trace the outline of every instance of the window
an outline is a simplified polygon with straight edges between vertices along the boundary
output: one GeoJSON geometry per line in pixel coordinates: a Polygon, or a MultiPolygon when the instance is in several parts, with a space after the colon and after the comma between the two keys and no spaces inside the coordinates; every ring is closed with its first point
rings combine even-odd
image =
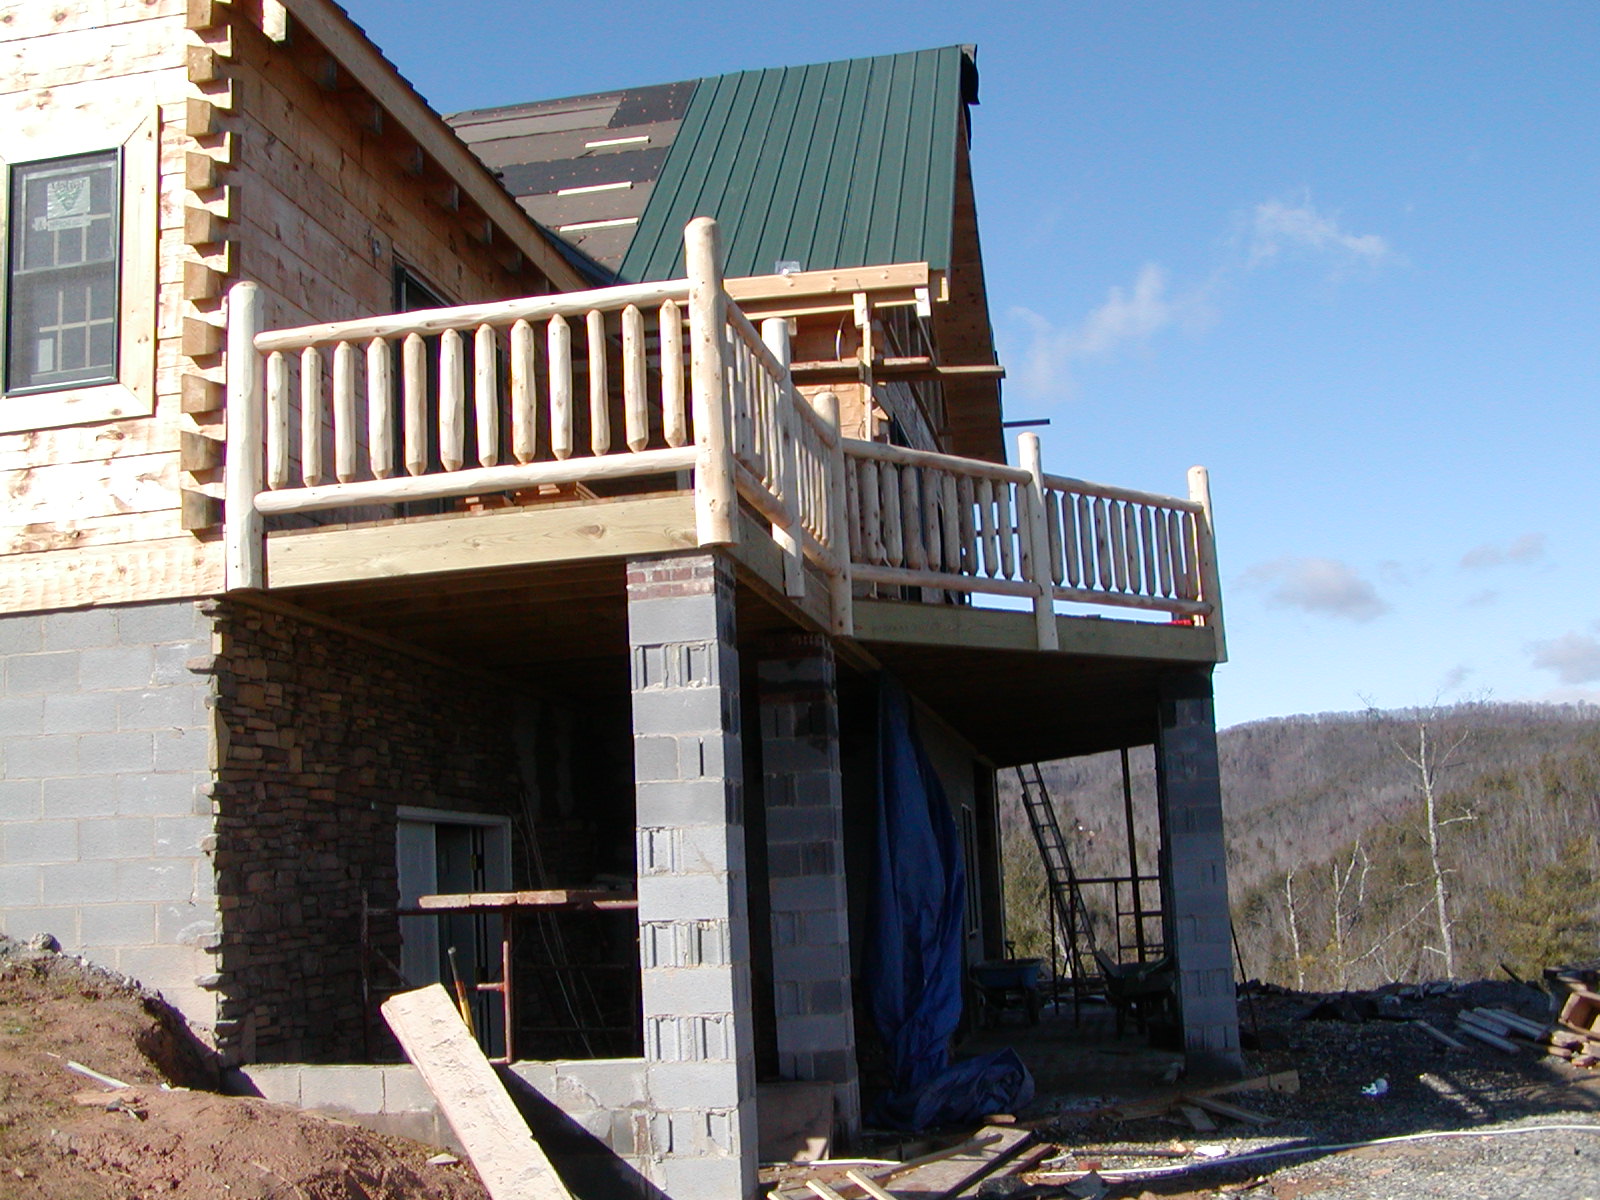
{"type": "Polygon", "coordinates": [[[0,135],[0,171],[4,178],[0,212],[0,254],[3,258],[0,308],[0,433],[149,415],[155,410],[157,121],[151,117],[120,137],[90,126],[52,125],[49,137],[0,135]]]}
{"type": "Polygon", "coordinates": [[[118,283],[117,268],[120,258],[120,152],[112,151],[14,166],[11,173],[9,270],[6,281],[6,392],[13,395],[80,384],[115,383],[117,378],[118,283]]]}

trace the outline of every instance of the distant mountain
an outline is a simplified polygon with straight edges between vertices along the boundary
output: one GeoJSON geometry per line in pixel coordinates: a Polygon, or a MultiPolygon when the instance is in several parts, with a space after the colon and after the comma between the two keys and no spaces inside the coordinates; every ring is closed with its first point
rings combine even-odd
{"type": "MultiPolygon", "coordinates": [[[[1442,975],[1435,916],[1426,910],[1433,890],[1418,772],[1413,764],[1425,726],[1437,770],[1441,856],[1462,951],[1458,965],[1493,974],[1512,949],[1533,957],[1588,943],[1589,957],[1600,952],[1590,931],[1600,926],[1600,734],[1600,707],[1473,703],[1421,712],[1319,714],[1254,722],[1221,732],[1219,746],[1235,922],[1250,974],[1303,986],[1366,985],[1395,974],[1442,975]],[[1555,889],[1547,903],[1530,898],[1543,886],[1555,889]]],[[[1042,767],[1079,875],[1092,878],[1128,874],[1120,756],[1108,754],[1048,764],[1042,767]]],[[[1002,802],[1012,937],[1037,954],[1048,941],[1041,873],[1011,780],[1002,802]]],[[[1152,751],[1145,747],[1129,755],[1140,873],[1155,871],[1155,784],[1152,751]]],[[[1102,937],[1112,940],[1110,887],[1090,887],[1085,901],[1102,910],[1102,937]]]]}

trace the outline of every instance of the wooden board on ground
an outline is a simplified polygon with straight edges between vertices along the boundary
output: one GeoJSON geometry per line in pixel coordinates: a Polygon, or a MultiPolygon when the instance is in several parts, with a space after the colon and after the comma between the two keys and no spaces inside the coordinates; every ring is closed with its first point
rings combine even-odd
{"type": "Polygon", "coordinates": [[[381,1005],[382,1014],[410,1060],[417,1067],[494,1200],[572,1200],[500,1080],[468,1032],[444,988],[437,984],[395,995],[381,1005]]]}
{"type": "Polygon", "coordinates": [[[971,1177],[983,1165],[1014,1150],[1019,1144],[1032,1136],[1031,1132],[1011,1126],[988,1126],[980,1131],[980,1136],[1001,1135],[998,1140],[979,1148],[919,1167],[883,1183],[899,1200],[929,1200],[942,1196],[952,1187],[971,1177]]]}

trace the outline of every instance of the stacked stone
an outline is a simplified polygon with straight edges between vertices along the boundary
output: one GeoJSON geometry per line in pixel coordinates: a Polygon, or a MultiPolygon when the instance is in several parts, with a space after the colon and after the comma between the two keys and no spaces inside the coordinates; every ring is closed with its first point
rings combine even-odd
{"type": "Polygon", "coordinates": [[[239,605],[224,605],[220,614],[221,650],[214,665],[223,748],[213,798],[217,815],[216,867],[223,914],[219,1038],[248,1062],[339,1062],[393,1049],[375,1016],[376,990],[394,986],[398,961],[396,807],[401,804],[471,812],[508,813],[520,787],[509,731],[510,709],[503,696],[449,671],[303,621],[239,605]]]}

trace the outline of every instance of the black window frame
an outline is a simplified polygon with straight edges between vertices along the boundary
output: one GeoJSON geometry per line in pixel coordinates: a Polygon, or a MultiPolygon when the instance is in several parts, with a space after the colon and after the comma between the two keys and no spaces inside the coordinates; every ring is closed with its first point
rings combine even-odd
{"type": "Polygon", "coordinates": [[[0,308],[5,326],[0,331],[0,346],[5,354],[0,389],[6,397],[29,397],[122,383],[125,315],[123,309],[126,221],[126,166],[124,146],[120,146],[6,163],[4,202],[7,207],[6,235],[4,247],[4,279],[0,281],[0,308]],[[90,376],[13,386],[15,376],[16,294],[17,264],[21,255],[21,239],[27,235],[25,205],[19,202],[23,176],[31,169],[46,168],[81,160],[93,170],[110,165],[114,188],[109,211],[113,226],[110,262],[111,299],[111,363],[104,372],[90,376]]]}

